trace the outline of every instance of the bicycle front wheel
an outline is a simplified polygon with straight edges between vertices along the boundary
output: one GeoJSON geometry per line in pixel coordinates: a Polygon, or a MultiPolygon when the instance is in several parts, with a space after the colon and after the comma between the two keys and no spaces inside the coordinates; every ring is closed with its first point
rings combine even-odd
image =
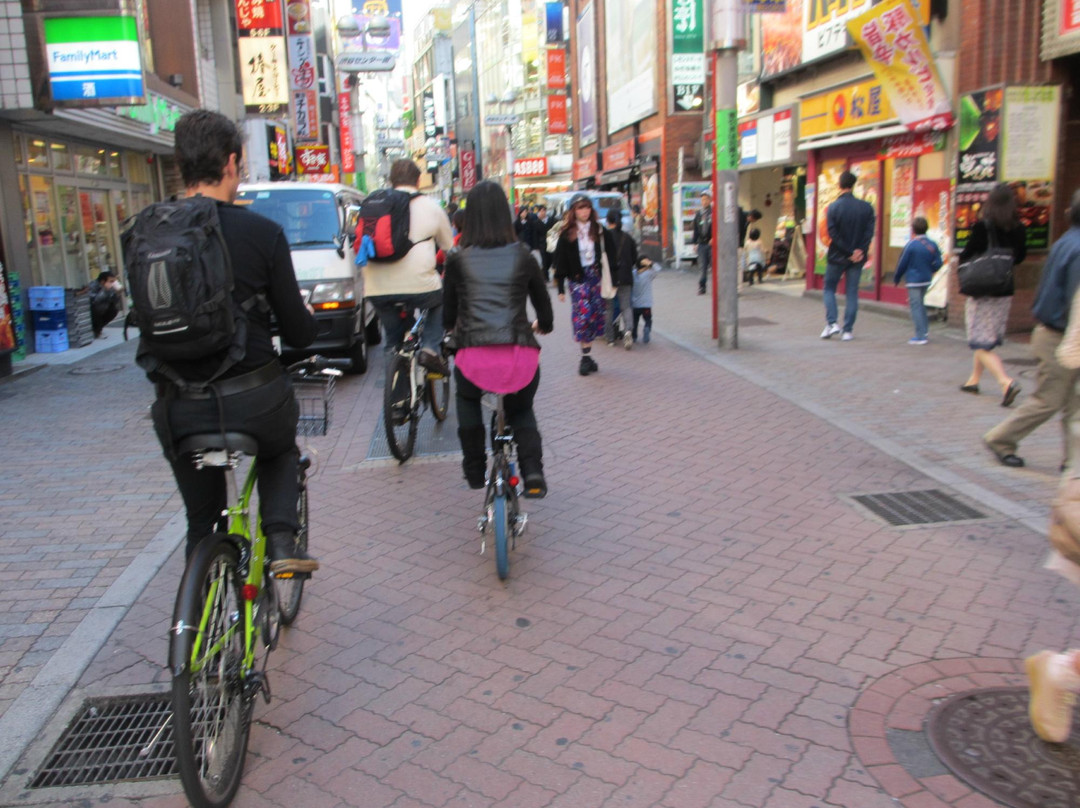
{"type": "MultiPolygon", "coordinates": [[[[290,572],[274,576],[273,581],[278,597],[278,605],[281,624],[287,626],[294,622],[298,614],[302,599],[305,576],[282,577],[291,575],[290,572]]],[[[294,542],[301,555],[307,551],[309,538],[309,523],[308,494],[306,486],[306,476],[302,467],[299,473],[299,490],[297,510],[299,528],[294,542]]]]}
{"type": "Polygon", "coordinates": [[[441,423],[447,418],[449,406],[450,388],[450,375],[428,375],[426,379],[427,392],[432,412],[437,422],[441,423]]]}
{"type": "Polygon", "coordinates": [[[395,353],[391,358],[388,368],[384,390],[384,423],[388,445],[392,455],[401,462],[407,461],[413,453],[417,432],[417,412],[414,399],[414,374],[413,363],[416,358],[395,353]]]}
{"type": "Polygon", "coordinates": [[[173,674],[172,701],[176,760],[187,800],[196,808],[222,808],[231,802],[240,784],[247,749],[253,701],[245,691],[243,664],[244,630],[239,551],[231,539],[217,533],[198,545],[182,578],[174,611],[170,656],[173,674]]]}
{"type": "Polygon", "coordinates": [[[495,552],[497,573],[500,580],[504,580],[508,577],[509,569],[508,543],[509,539],[509,519],[508,496],[504,493],[495,495],[493,503],[493,523],[495,542],[495,552]]]}

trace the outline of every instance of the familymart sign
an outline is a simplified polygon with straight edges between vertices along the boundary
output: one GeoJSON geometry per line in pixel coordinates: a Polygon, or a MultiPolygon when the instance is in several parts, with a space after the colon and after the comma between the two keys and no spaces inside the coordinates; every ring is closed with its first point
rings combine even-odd
{"type": "Polygon", "coordinates": [[[136,19],[129,16],[104,16],[97,17],[46,18],[43,23],[52,99],[59,106],[87,106],[140,104],[146,102],[136,19]]]}

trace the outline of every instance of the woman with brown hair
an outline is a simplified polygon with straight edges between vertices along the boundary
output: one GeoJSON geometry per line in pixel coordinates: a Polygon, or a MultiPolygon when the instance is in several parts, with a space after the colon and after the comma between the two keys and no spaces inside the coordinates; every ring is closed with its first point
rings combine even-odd
{"type": "Polygon", "coordinates": [[[596,213],[588,196],[580,193],[572,196],[553,256],[553,263],[560,302],[565,300],[565,284],[569,281],[572,306],[572,319],[574,338],[581,346],[582,353],[579,372],[583,377],[598,370],[598,365],[590,355],[592,343],[604,333],[605,303],[601,295],[602,258],[604,254],[615,255],[609,232],[600,225],[596,213]]]}
{"type": "MultiPolygon", "coordinates": [[[[1003,343],[1012,296],[1002,297],[969,297],[965,304],[965,320],[969,345],[974,352],[972,372],[959,390],[978,395],[980,378],[985,368],[1000,385],[1003,395],[1002,406],[1007,407],[1013,403],[1022,388],[1009,376],[1000,357],[992,350],[1003,343]]],[[[968,241],[959,255],[959,264],[986,252],[993,246],[1012,249],[1014,265],[1023,261],[1026,254],[1026,231],[1018,216],[1015,193],[1007,184],[999,183],[991,192],[982,210],[980,220],[973,225],[968,241]]]]}

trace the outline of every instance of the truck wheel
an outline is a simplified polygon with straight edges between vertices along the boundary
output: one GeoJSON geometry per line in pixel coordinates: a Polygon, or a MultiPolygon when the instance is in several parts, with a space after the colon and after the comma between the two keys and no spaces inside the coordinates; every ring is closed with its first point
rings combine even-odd
{"type": "Polygon", "coordinates": [[[349,350],[347,355],[351,362],[348,373],[358,375],[366,372],[368,364],[367,347],[366,340],[363,334],[358,334],[353,345],[349,350]]]}

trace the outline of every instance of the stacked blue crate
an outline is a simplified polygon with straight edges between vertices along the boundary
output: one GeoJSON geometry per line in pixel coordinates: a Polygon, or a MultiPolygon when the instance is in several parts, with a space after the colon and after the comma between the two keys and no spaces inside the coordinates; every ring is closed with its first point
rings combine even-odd
{"type": "Polygon", "coordinates": [[[62,352],[69,349],[65,304],[66,300],[64,287],[54,286],[38,286],[28,288],[29,304],[35,328],[35,350],[40,353],[62,352]]]}

